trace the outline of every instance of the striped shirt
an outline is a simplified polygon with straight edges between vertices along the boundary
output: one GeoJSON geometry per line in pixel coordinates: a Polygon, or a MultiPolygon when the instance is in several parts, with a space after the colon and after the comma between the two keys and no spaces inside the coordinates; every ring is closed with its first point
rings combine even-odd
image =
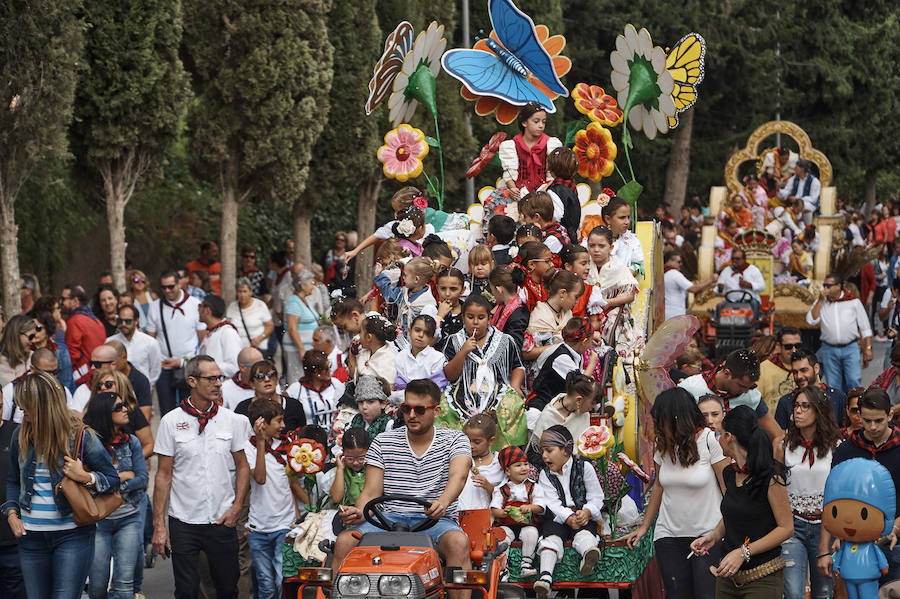
{"type": "Polygon", "coordinates": [[[42,460],[36,466],[33,489],[34,492],[30,511],[22,510],[21,518],[26,531],[57,531],[77,528],[71,516],[64,516],[58,511],[54,500],[53,489],[49,471],[42,460]]]}
{"type": "MultiPolygon", "coordinates": [[[[366,464],[384,470],[383,494],[388,495],[395,494],[412,496],[427,500],[437,500],[447,487],[451,461],[458,456],[471,457],[471,447],[468,439],[462,432],[443,428],[434,428],[434,437],[431,445],[422,456],[417,456],[410,447],[406,427],[379,434],[374,438],[366,456],[366,464]]],[[[422,506],[404,502],[389,502],[383,508],[388,512],[411,514],[422,514],[422,506]]],[[[458,502],[454,500],[446,509],[445,516],[456,519],[458,502]]]]}

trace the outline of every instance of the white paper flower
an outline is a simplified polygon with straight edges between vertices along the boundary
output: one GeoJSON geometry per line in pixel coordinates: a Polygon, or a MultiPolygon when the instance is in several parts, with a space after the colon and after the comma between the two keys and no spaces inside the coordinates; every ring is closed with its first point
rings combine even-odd
{"type": "Polygon", "coordinates": [[[597,204],[603,207],[607,206],[610,200],[611,199],[609,195],[605,193],[600,193],[598,196],[597,200],[597,204]]]}
{"type": "Polygon", "coordinates": [[[410,121],[416,109],[418,102],[405,94],[410,78],[421,64],[425,64],[436,77],[440,69],[440,59],[445,49],[447,41],[444,37],[444,26],[432,21],[426,30],[417,35],[411,51],[406,54],[403,60],[403,65],[393,82],[393,90],[388,100],[389,117],[395,129],[401,123],[410,121]]]}
{"type": "Polygon", "coordinates": [[[511,246],[508,250],[508,254],[510,258],[514,259],[518,254],[519,250],[517,246],[511,246]]]}
{"type": "Polygon", "coordinates": [[[415,225],[412,220],[407,218],[402,220],[398,223],[397,230],[398,234],[408,237],[414,233],[416,229],[415,225]]]}
{"type": "Polygon", "coordinates": [[[618,94],[617,100],[620,106],[624,107],[628,121],[632,128],[643,131],[650,140],[655,139],[657,133],[666,133],[668,129],[667,117],[674,117],[676,110],[672,95],[674,88],[674,81],[671,74],[666,70],[666,54],[661,47],[653,45],[649,32],[643,27],[638,33],[632,24],[627,24],[623,35],[619,35],[616,40],[616,50],[611,53],[610,59],[612,67],[611,81],[618,94]]]}

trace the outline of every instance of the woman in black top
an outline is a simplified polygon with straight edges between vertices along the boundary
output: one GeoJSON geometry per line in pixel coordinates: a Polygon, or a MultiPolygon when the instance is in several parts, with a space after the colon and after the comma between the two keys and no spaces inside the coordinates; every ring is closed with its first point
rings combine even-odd
{"type": "Polygon", "coordinates": [[[502,265],[494,268],[489,277],[491,292],[494,296],[496,305],[491,316],[491,325],[513,338],[518,348],[523,348],[524,336],[531,314],[518,294],[520,286],[524,284],[524,278],[522,269],[514,269],[508,265],[502,265]]]}
{"type": "Polygon", "coordinates": [[[278,391],[278,374],[274,364],[266,359],[255,363],[251,368],[250,382],[255,393],[254,397],[242,401],[235,408],[234,413],[248,417],[250,404],[258,399],[270,399],[281,405],[283,409],[284,423],[283,432],[288,433],[307,424],[307,418],[299,401],[278,391]]]}
{"type": "Polygon", "coordinates": [[[793,522],[786,486],[786,470],[774,461],[770,439],[758,425],[755,412],[745,405],[729,410],[722,422],[723,432],[719,441],[726,456],[735,461],[723,474],[726,489],[721,505],[722,518],[713,531],[695,540],[690,546],[695,554],[704,554],[721,538],[724,557],[715,572],[717,598],[762,598],[781,597],[783,590],[783,575],[784,561],[781,557],[781,544],[793,535],[793,522]]]}

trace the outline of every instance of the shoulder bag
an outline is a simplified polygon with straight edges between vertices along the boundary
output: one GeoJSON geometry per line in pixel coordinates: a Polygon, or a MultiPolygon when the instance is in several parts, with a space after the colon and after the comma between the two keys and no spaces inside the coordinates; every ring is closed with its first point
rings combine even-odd
{"type": "MultiPolygon", "coordinates": [[[[187,387],[187,379],[184,366],[180,366],[172,370],[172,376],[170,380],[170,387],[176,389],[187,387]]],[[[174,357],[168,337],[164,316],[163,305],[163,301],[160,297],[160,317],[162,329],[170,359],[174,357]]]]}
{"type": "MultiPolygon", "coordinates": [[[[119,507],[122,503],[122,498],[119,491],[93,496],[87,487],[64,475],[56,490],[62,490],[72,509],[73,520],[78,527],[93,524],[105,518],[119,507]]],[[[77,455],[83,465],[84,439],[87,430],[82,424],[79,434],[76,439],[73,458],[77,455]]]]}

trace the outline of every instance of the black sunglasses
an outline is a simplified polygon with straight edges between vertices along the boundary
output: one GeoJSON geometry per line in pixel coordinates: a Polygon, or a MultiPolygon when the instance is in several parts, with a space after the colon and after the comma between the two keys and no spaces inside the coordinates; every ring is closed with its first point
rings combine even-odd
{"type": "Polygon", "coordinates": [[[99,368],[105,365],[114,363],[114,361],[101,361],[91,360],[88,365],[92,368],[99,368]]]}
{"type": "Polygon", "coordinates": [[[119,317],[118,319],[117,317],[117,323],[119,324],[123,324],[130,325],[134,322],[134,318],[127,319],[119,317]]]}
{"type": "Polygon", "coordinates": [[[255,259],[257,255],[253,254],[246,254],[242,256],[245,259],[255,259]]]}
{"type": "Polygon", "coordinates": [[[411,406],[407,404],[401,404],[399,408],[402,414],[407,415],[414,411],[418,415],[425,415],[426,410],[438,408],[440,404],[436,404],[424,406],[411,406]]]}
{"type": "Polygon", "coordinates": [[[115,381],[105,381],[100,384],[100,388],[107,391],[114,388],[115,386],[115,381]]]}
{"type": "Polygon", "coordinates": [[[113,413],[121,411],[128,411],[128,406],[124,403],[120,402],[116,402],[118,403],[115,403],[112,409],[113,413]]]}
{"type": "Polygon", "coordinates": [[[38,324],[36,325],[35,326],[35,331],[40,332],[40,331],[44,330],[44,327],[42,325],[38,324]]]}
{"type": "Polygon", "coordinates": [[[782,348],[789,350],[799,349],[799,348],[803,347],[803,343],[796,343],[792,344],[782,344],[782,348]]]}
{"type": "Polygon", "coordinates": [[[161,288],[164,290],[169,290],[174,289],[177,285],[175,284],[171,284],[173,285],[161,285],[161,288]]]}
{"type": "Polygon", "coordinates": [[[261,381],[270,378],[277,378],[277,371],[272,370],[265,372],[257,372],[253,378],[258,381],[261,381]]]}

